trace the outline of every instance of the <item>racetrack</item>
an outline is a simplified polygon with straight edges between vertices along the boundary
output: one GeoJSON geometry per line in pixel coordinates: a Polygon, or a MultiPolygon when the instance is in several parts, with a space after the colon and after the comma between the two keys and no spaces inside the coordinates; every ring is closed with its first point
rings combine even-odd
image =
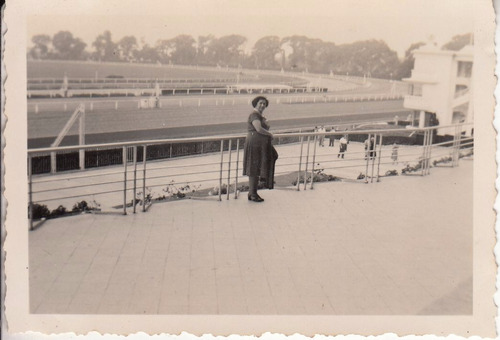
{"type": "MultiPolygon", "coordinates": [[[[237,104],[224,106],[180,107],[170,107],[158,109],[112,110],[86,113],[86,144],[107,143],[114,142],[217,135],[245,133],[246,129],[246,120],[252,109],[248,104],[237,104]]],[[[392,120],[396,114],[402,119],[406,117],[402,100],[388,100],[384,101],[323,103],[285,104],[271,105],[265,112],[273,130],[277,130],[324,125],[328,126],[373,121],[387,121],[392,120]]],[[[50,146],[69,118],[70,114],[66,112],[57,111],[40,114],[30,114],[28,118],[28,148],[36,148],[50,146]]],[[[72,145],[77,144],[78,127],[76,123],[60,145],[72,145]]]]}
{"type": "MultiPolygon", "coordinates": [[[[140,108],[145,97],[67,98],[28,99],[28,147],[33,148],[50,146],[64,127],[79,104],[85,105],[85,126],[86,144],[128,141],[244,133],[246,129],[246,120],[252,109],[250,103],[255,94],[191,94],[160,96],[160,108],[140,108]]],[[[250,74],[254,73],[260,82],[280,82],[289,76],[303,78],[312,86],[329,88],[329,92],[310,92],[299,94],[266,94],[271,104],[264,114],[268,117],[273,130],[299,128],[320,125],[332,126],[341,124],[391,120],[398,114],[402,120],[407,114],[400,96],[406,93],[404,84],[385,80],[335,77],[306,74],[286,74],[258,72],[254,70],[244,70],[250,74]]],[[[28,68],[28,79],[39,77],[61,77],[63,69],[71,77],[93,77],[115,74],[130,77],[157,77],[163,74],[171,78],[211,77],[232,75],[236,72],[204,68],[108,63],[92,63],[44,61],[30,64],[28,68]]],[[[74,124],[60,145],[77,144],[78,124],[74,124]]]]}

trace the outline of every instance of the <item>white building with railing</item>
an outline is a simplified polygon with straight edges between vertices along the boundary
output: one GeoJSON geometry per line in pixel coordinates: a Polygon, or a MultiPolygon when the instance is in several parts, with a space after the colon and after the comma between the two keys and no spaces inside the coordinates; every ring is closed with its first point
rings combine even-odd
{"type": "MultiPolygon", "coordinates": [[[[411,77],[402,80],[410,84],[410,94],[405,97],[404,108],[414,109],[414,118],[418,119],[419,127],[423,127],[438,124],[442,126],[463,123],[469,123],[473,122],[474,115],[472,101],[473,45],[468,45],[459,51],[441,50],[432,45],[426,45],[414,52],[415,62],[411,77]]],[[[438,129],[438,135],[454,134],[454,132],[446,129],[438,129]]],[[[468,128],[463,130],[467,135],[473,134],[473,126],[468,124],[468,128]]]]}

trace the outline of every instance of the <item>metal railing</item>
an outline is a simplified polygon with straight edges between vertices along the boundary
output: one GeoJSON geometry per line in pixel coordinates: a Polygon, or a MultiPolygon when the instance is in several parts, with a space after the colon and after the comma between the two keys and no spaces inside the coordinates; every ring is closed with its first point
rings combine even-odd
{"type": "MultiPolygon", "coordinates": [[[[283,91],[279,96],[273,96],[268,99],[274,104],[310,104],[375,101],[402,100],[404,96],[396,94],[330,94],[318,92],[311,92],[307,93],[303,90],[291,95],[283,91]]],[[[242,104],[248,105],[253,98],[242,92],[240,96],[234,96],[222,98],[208,97],[194,97],[180,96],[175,98],[171,96],[167,97],[163,96],[158,98],[156,108],[178,107],[189,106],[222,106],[242,104]]],[[[131,98],[118,100],[100,99],[94,100],[90,99],[85,103],[86,109],[90,111],[109,110],[120,110],[127,109],[134,110],[142,107],[141,102],[149,98],[131,98]]],[[[35,113],[58,111],[73,111],[81,103],[74,101],[60,99],[62,100],[49,102],[44,101],[36,102],[28,102],[28,112],[35,113]]],[[[226,94],[229,92],[225,89],[216,89],[211,92],[205,89],[197,95],[216,92],[216,94],[226,94]]],[[[131,92],[129,96],[135,96],[131,92]]],[[[149,95],[153,95],[153,91],[149,95]]]]}
{"type": "MultiPolygon", "coordinates": [[[[215,197],[220,201],[224,195],[228,200],[232,194],[237,199],[239,191],[245,191],[246,178],[242,179],[241,170],[244,134],[227,136],[169,139],[36,149],[28,150],[28,188],[30,229],[33,229],[33,205],[51,204],[55,207],[82,199],[93,203],[97,197],[104,202],[102,211],[121,211],[124,215],[131,209],[135,214],[138,204],[144,213],[154,202],[188,195],[197,198],[215,197]],[[33,175],[33,158],[37,157],[71,152],[84,155],[94,150],[115,150],[122,165],[102,168],[80,170],[68,173],[47,175],[33,175]],[[218,151],[202,155],[190,155],[162,160],[152,160],[149,150],[161,145],[184,145],[203,142],[218,143],[218,151]]],[[[398,172],[422,176],[429,175],[432,166],[458,166],[460,158],[473,154],[473,137],[465,137],[462,133],[462,125],[455,125],[455,134],[448,141],[434,143],[436,127],[403,129],[385,129],[330,131],[326,134],[317,132],[276,133],[274,143],[280,155],[276,165],[275,178],[295,178],[286,184],[300,190],[313,189],[314,183],[326,179],[331,180],[342,179],[368,183],[379,182],[381,177],[398,172]],[[400,134],[418,134],[418,145],[396,145],[390,141],[400,134]],[[337,151],[342,135],[350,141],[346,151],[337,151]],[[334,145],[333,149],[325,144],[331,139],[334,145]],[[373,144],[366,143],[373,137],[373,144]]]]}

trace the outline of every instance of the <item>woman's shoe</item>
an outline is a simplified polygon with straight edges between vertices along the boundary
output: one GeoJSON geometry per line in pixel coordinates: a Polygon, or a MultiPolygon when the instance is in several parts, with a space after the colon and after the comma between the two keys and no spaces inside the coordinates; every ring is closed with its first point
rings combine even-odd
{"type": "Polygon", "coordinates": [[[249,193],[248,198],[249,201],[259,202],[263,202],[265,200],[259,196],[260,195],[254,194],[250,195],[249,193]]]}

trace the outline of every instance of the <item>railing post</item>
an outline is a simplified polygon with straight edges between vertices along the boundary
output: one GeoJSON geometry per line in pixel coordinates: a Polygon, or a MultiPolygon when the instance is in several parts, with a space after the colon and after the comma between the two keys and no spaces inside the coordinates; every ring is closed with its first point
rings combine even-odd
{"type": "Polygon", "coordinates": [[[308,165],[309,159],[310,141],[310,136],[307,136],[307,148],[305,165],[304,178],[304,190],[306,190],[307,186],[307,179],[308,165]]]}
{"type": "Polygon", "coordinates": [[[312,174],[311,178],[312,178],[310,187],[311,191],[313,188],[314,178],[315,162],[316,152],[317,136],[314,136],[314,143],[313,152],[312,167],[311,174],[312,174]]]}
{"type": "Polygon", "coordinates": [[[51,173],[54,174],[57,172],[57,163],[56,152],[50,152],[51,164],[51,173]]]}
{"type": "Polygon", "coordinates": [[[427,172],[429,160],[428,156],[429,152],[429,130],[426,130],[425,139],[425,154],[423,162],[423,172],[424,176],[427,175],[427,172]]]}
{"type": "Polygon", "coordinates": [[[126,215],[127,213],[126,209],[127,201],[126,195],[127,187],[127,146],[123,147],[122,155],[124,168],[124,173],[123,192],[123,214],[126,215]]]}
{"type": "Polygon", "coordinates": [[[237,148],[236,163],[236,167],[235,184],[235,199],[239,198],[238,197],[238,186],[239,168],[239,148],[240,140],[238,137],[236,148],[237,148]]]}
{"type": "Polygon", "coordinates": [[[383,135],[381,133],[380,136],[380,144],[378,158],[377,176],[377,182],[380,182],[380,178],[379,180],[380,174],[379,176],[380,168],[380,164],[382,156],[381,154],[382,150],[383,135]]]}
{"type": "Polygon", "coordinates": [[[432,151],[433,137],[433,130],[430,130],[429,133],[429,139],[428,156],[428,164],[427,173],[429,176],[430,172],[430,167],[432,155],[432,151]]]}
{"type": "Polygon", "coordinates": [[[376,156],[377,146],[377,134],[374,134],[374,142],[373,151],[370,156],[372,165],[371,168],[371,176],[370,183],[373,183],[374,173],[374,169],[376,156]]]}
{"type": "Polygon", "coordinates": [[[421,160],[421,176],[424,176],[425,173],[424,168],[425,170],[426,160],[426,153],[427,139],[427,135],[428,131],[426,130],[424,130],[423,145],[423,150],[421,160]]]}
{"type": "Polygon", "coordinates": [[[147,211],[146,210],[146,165],[147,145],[144,145],[143,148],[143,212],[147,211]]]}
{"type": "Polygon", "coordinates": [[[428,135],[428,143],[427,152],[427,162],[426,175],[430,174],[431,158],[432,149],[433,135],[433,130],[429,130],[428,135]]]}
{"type": "Polygon", "coordinates": [[[454,148],[454,158],[453,165],[455,166],[459,166],[459,161],[461,138],[461,129],[462,131],[461,125],[457,124],[455,127],[456,131],[455,129],[454,148]]]}
{"type": "Polygon", "coordinates": [[[221,155],[220,166],[219,186],[219,191],[218,189],[219,195],[219,201],[221,201],[222,184],[223,170],[223,146],[224,140],[221,140],[220,155],[221,155]]]}
{"type": "Polygon", "coordinates": [[[33,230],[33,204],[32,195],[33,197],[32,188],[32,156],[28,154],[28,188],[29,204],[28,208],[29,226],[29,230],[33,230]]]}
{"type": "Polygon", "coordinates": [[[134,167],[133,180],[133,212],[135,215],[136,211],[136,198],[137,192],[136,194],[137,188],[137,146],[133,146],[133,163],[134,167]]]}
{"type": "Polygon", "coordinates": [[[298,173],[297,184],[297,191],[300,191],[300,178],[302,162],[303,144],[303,136],[300,136],[301,150],[300,148],[299,165],[298,173]]]}
{"type": "Polygon", "coordinates": [[[427,143],[426,150],[426,160],[425,175],[427,175],[429,174],[430,162],[431,144],[432,132],[430,129],[427,132],[427,138],[426,145],[427,143]]]}
{"type": "Polygon", "coordinates": [[[365,157],[366,161],[365,178],[365,183],[368,183],[368,172],[369,164],[370,156],[369,158],[370,152],[369,147],[370,149],[370,144],[371,134],[368,134],[367,143],[366,145],[365,143],[365,157]]]}
{"type": "Polygon", "coordinates": [[[451,163],[452,167],[455,167],[456,157],[456,150],[457,132],[457,125],[455,125],[455,131],[452,146],[452,161],[451,163]]]}
{"type": "MultiPolygon", "coordinates": [[[[230,193],[230,179],[231,167],[232,145],[232,141],[230,138],[229,142],[228,149],[229,156],[228,154],[228,175],[227,194],[227,200],[229,200],[230,193]]],[[[235,189],[236,191],[236,188],[235,189]]]]}

